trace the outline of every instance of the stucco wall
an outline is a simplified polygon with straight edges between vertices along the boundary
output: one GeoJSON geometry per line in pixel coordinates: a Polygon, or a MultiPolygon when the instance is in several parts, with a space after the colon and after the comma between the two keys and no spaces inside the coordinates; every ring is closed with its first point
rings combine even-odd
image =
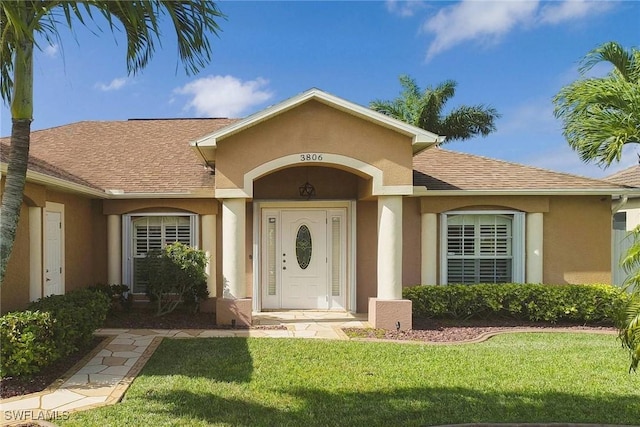
{"type": "Polygon", "coordinates": [[[128,199],[103,200],[103,211],[104,215],[117,214],[124,214],[136,211],[157,211],[161,209],[165,211],[178,210],[183,210],[203,215],[208,214],[218,214],[219,202],[213,198],[213,194],[210,194],[212,198],[208,199],[128,199]]]}
{"type": "Polygon", "coordinates": [[[384,172],[384,185],[412,185],[412,154],[411,139],[391,130],[342,112],[316,101],[311,101],[218,142],[216,153],[216,189],[244,188],[243,178],[245,173],[267,162],[295,153],[324,153],[339,154],[360,160],[376,167],[384,172]]]}
{"type": "MultiPolygon", "coordinates": [[[[1,290],[1,305],[0,309],[3,313],[9,311],[23,309],[29,304],[30,262],[29,210],[27,204],[43,207],[49,202],[64,204],[64,266],[64,286],[65,292],[106,281],[106,227],[99,202],[69,193],[50,190],[38,185],[28,184],[25,190],[25,201],[23,205],[15,243],[1,290]]],[[[47,216],[43,209],[43,222],[47,216]]]]}
{"type": "Polygon", "coordinates": [[[106,252],[106,240],[103,236],[94,236],[95,222],[101,220],[102,214],[94,207],[93,200],[71,194],[54,191],[47,191],[47,201],[64,204],[64,239],[65,261],[65,292],[94,285],[99,281],[104,282],[105,277],[95,277],[94,261],[101,262],[94,258],[94,251],[101,252],[106,252]]]}
{"type": "MultiPolygon", "coordinates": [[[[463,197],[422,197],[420,210],[424,213],[438,213],[454,210],[512,209],[527,212],[543,212],[543,250],[544,254],[543,267],[543,282],[556,284],[567,283],[611,283],[611,198],[606,196],[465,196],[463,197]]],[[[439,258],[436,265],[440,266],[439,258]]],[[[436,277],[440,277],[439,270],[436,277]]]]}
{"type": "Polygon", "coordinates": [[[308,167],[295,167],[281,170],[268,175],[255,181],[254,186],[254,199],[297,200],[307,200],[299,195],[299,187],[308,182],[314,186],[315,190],[314,200],[325,200],[356,199],[358,194],[358,184],[362,179],[352,174],[342,170],[323,167],[312,166],[308,167]]]}
{"type": "Polygon", "coordinates": [[[29,302],[29,287],[30,275],[29,264],[30,260],[29,255],[29,215],[28,208],[23,202],[14,246],[0,291],[0,312],[5,313],[11,311],[23,309],[29,302]]]}
{"type": "Polygon", "coordinates": [[[403,273],[402,280],[403,286],[410,286],[420,284],[421,280],[421,224],[420,201],[418,198],[405,198],[403,205],[403,273]]]}
{"type": "Polygon", "coordinates": [[[356,269],[357,293],[356,298],[357,312],[368,312],[368,299],[377,295],[377,201],[359,201],[356,206],[357,224],[357,240],[356,269]]]}
{"type": "Polygon", "coordinates": [[[611,283],[611,197],[596,196],[566,197],[550,197],[550,211],[544,215],[544,283],[611,283]]]}

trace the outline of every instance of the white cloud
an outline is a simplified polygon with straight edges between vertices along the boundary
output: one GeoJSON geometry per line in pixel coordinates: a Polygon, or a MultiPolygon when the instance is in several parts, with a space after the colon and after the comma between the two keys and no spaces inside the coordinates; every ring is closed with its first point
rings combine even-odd
{"type": "Polygon", "coordinates": [[[273,93],[266,88],[268,81],[261,78],[245,82],[235,77],[229,75],[225,76],[213,75],[195,80],[179,88],[174,89],[174,93],[191,96],[191,100],[186,104],[185,109],[194,109],[198,115],[212,117],[240,117],[251,107],[259,105],[272,98],[273,93]]]}
{"type": "Polygon", "coordinates": [[[416,12],[425,7],[424,1],[408,0],[410,1],[396,0],[386,0],[385,3],[387,10],[391,13],[403,17],[409,17],[414,16],[416,12]]]}
{"type": "Polygon", "coordinates": [[[434,16],[428,19],[423,26],[423,31],[435,34],[435,38],[429,47],[427,54],[427,59],[431,59],[435,55],[467,40],[472,40],[488,42],[493,42],[514,28],[517,24],[531,20],[538,5],[538,1],[515,1],[485,2],[469,0],[465,0],[454,5],[443,8],[434,16]]]}
{"type": "Polygon", "coordinates": [[[56,57],[59,51],[59,45],[57,44],[51,44],[46,46],[43,50],[44,54],[49,57],[53,58],[56,57]]]}
{"type": "Polygon", "coordinates": [[[557,134],[561,131],[561,123],[555,117],[553,113],[554,106],[550,98],[539,98],[541,99],[527,100],[527,102],[509,109],[503,113],[503,117],[498,124],[497,134],[501,135],[550,133],[557,134]]]}
{"type": "Polygon", "coordinates": [[[538,0],[497,1],[464,0],[453,5],[441,8],[436,14],[425,21],[421,28],[422,32],[434,34],[434,38],[427,51],[427,61],[438,54],[464,42],[469,41],[486,44],[498,42],[510,32],[517,28],[528,28],[543,25],[555,25],[573,20],[582,19],[591,15],[601,13],[611,8],[613,3],[584,0],[567,0],[542,3],[538,0]]]}
{"type": "Polygon", "coordinates": [[[606,11],[612,7],[612,3],[605,1],[581,0],[568,0],[561,2],[551,2],[543,6],[540,11],[539,18],[540,22],[544,24],[558,24],[566,21],[583,18],[591,14],[606,11]]]}
{"type": "Polygon", "coordinates": [[[97,83],[95,86],[99,89],[103,91],[111,91],[120,89],[124,86],[129,83],[129,79],[125,77],[119,77],[121,78],[116,78],[107,84],[101,83],[97,83]]]}
{"type": "Polygon", "coordinates": [[[622,157],[620,163],[614,163],[606,169],[598,165],[594,162],[585,163],[579,157],[578,153],[573,150],[566,143],[551,149],[543,151],[533,156],[526,160],[527,164],[547,169],[569,173],[577,175],[601,179],[604,178],[638,163],[638,157],[636,148],[631,146],[624,147],[622,157]]]}

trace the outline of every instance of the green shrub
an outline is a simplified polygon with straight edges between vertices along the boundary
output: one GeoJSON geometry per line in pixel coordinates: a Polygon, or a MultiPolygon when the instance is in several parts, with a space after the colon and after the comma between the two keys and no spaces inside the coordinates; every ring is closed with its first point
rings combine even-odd
{"type": "Polygon", "coordinates": [[[31,374],[37,372],[45,366],[57,359],[55,348],[54,332],[55,322],[50,313],[46,313],[35,311],[25,311],[21,312],[14,312],[6,314],[0,318],[0,376],[18,376],[31,374]]]}
{"type": "Polygon", "coordinates": [[[54,338],[56,343],[55,350],[60,358],[91,342],[95,330],[102,326],[110,306],[110,300],[103,292],[96,292],[89,289],[82,289],[70,292],[64,295],[53,295],[39,300],[29,305],[28,310],[50,313],[52,318],[55,319],[54,338]]]}
{"type": "Polygon", "coordinates": [[[101,292],[107,296],[111,302],[110,309],[111,311],[130,310],[132,306],[133,300],[131,294],[127,294],[130,288],[126,285],[114,284],[109,285],[103,284],[97,284],[88,288],[89,289],[96,292],[101,292]]]}
{"type": "Polygon", "coordinates": [[[585,323],[614,323],[621,307],[626,304],[629,296],[618,288],[608,285],[555,285],[533,284],[479,284],[474,285],[418,286],[403,289],[403,297],[412,300],[414,316],[428,318],[451,318],[455,319],[478,318],[506,318],[530,321],[585,323]]]}
{"type": "Polygon", "coordinates": [[[200,302],[208,297],[205,269],[207,262],[207,257],[205,252],[177,242],[167,246],[162,250],[148,252],[141,265],[140,275],[147,281],[147,294],[157,307],[156,312],[158,316],[171,312],[181,303],[188,307],[192,311],[197,311],[200,302]]]}

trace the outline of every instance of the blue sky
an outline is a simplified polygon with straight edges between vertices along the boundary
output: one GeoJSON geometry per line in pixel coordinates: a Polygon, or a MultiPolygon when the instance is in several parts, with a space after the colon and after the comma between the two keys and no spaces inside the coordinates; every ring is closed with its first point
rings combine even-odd
{"type": "MultiPolygon", "coordinates": [[[[73,34],[62,28],[60,41],[53,45],[43,43],[35,58],[34,115],[33,130],[85,120],[124,120],[130,118],[197,117],[242,117],[314,87],[365,106],[373,99],[393,99],[400,91],[398,75],[411,74],[422,88],[451,78],[458,83],[456,96],[446,105],[452,107],[462,104],[490,104],[503,115],[497,123],[498,131],[488,137],[447,144],[447,148],[586,176],[601,177],[638,162],[636,147],[628,148],[622,162],[604,171],[595,165],[585,165],[567,145],[561,133],[561,123],[553,117],[552,98],[560,88],[578,78],[577,62],[590,50],[604,42],[614,40],[628,48],[640,46],[640,1],[585,1],[577,0],[535,1],[521,0],[501,1],[468,0],[457,2],[434,1],[220,2],[219,7],[226,15],[219,38],[213,38],[213,61],[196,76],[187,76],[177,61],[176,45],[169,30],[149,66],[136,76],[126,76],[125,43],[121,34],[112,35],[108,30],[91,32],[78,26],[73,34]]],[[[10,135],[10,115],[5,104],[0,111],[2,136],[10,135]]],[[[592,73],[606,74],[606,67],[597,67],[592,73]]]]}

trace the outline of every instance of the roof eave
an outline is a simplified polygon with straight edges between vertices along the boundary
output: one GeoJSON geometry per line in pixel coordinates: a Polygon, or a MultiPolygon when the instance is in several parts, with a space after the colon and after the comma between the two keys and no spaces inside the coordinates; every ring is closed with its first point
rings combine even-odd
{"type": "MultiPolygon", "coordinates": [[[[108,198],[107,194],[101,190],[59,178],[53,177],[44,173],[27,170],[26,177],[26,181],[68,191],[88,196],[103,198],[108,198]]],[[[2,174],[6,175],[7,171],[7,164],[3,162],[0,165],[0,170],[2,174]]]]}
{"type": "Polygon", "coordinates": [[[566,195],[585,195],[616,196],[625,195],[629,196],[633,195],[640,196],[640,189],[614,188],[592,189],[587,188],[565,189],[506,189],[466,190],[462,189],[458,190],[430,190],[423,186],[414,186],[413,197],[458,196],[481,196],[498,195],[502,196],[519,195],[533,196],[566,195]]]}

